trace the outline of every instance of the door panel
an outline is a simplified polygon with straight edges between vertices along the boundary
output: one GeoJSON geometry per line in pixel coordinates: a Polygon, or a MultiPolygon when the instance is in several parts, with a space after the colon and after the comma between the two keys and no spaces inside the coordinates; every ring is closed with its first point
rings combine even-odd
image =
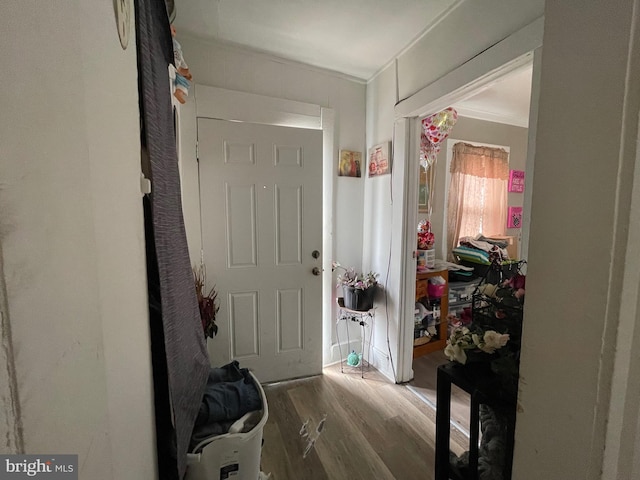
{"type": "Polygon", "coordinates": [[[253,370],[262,382],[320,374],[322,361],[321,276],[312,275],[312,268],[322,266],[322,258],[314,259],[311,252],[322,249],[322,131],[198,118],[198,133],[203,249],[209,287],[216,285],[220,300],[218,336],[208,342],[212,365],[219,366],[234,358],[253,370]]]}

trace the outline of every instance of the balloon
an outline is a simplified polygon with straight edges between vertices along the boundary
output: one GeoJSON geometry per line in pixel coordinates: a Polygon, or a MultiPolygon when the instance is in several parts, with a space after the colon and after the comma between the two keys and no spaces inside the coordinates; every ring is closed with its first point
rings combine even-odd
{"type": "Polygon", "coordinates": [[[425,168],[429,167],[435,163],[437,156],[442,146],[429,142],[428,137],[423,133],[421,136],[420,159],[420,164],[425,168]]]}
{"type": "Polygon", "coordinates": [[[457,121],[457,111],[451,107],[448,108],[423,119],[422,123],[423,131],[428,141],[433,144],[439,144],[446,139],[457,121]]]}

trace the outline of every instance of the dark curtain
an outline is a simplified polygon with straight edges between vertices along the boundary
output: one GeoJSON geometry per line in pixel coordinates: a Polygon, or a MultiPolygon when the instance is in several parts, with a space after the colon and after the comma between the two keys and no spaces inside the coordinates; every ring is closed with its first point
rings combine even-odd
{"type": "Polygon", "coordinates": [[[173,50],[168,17],[164,0],[136,0],[136,29],[142,138],[142,145],[148,157],[152,189],[150,196],[150,213],[152,230],[146,238],[154,243],[156,262],[149,271],[157,267],[159,305],[151,306],[151,321],[162,321],[162,336],[157,331],[153,338],[155,354],[163,349],[156,342],[163,342],[166,363],[157,361],[154,365],[154,389],[160,405],[158,425],[165,430],[168,426],[166,415],[171,414],[174,432],[158,431],[159,460],[161,475],[171,479],[170,473],[162,471],[168,446],[175,440],[175,461],[178,477],[183,478],[186,468],[186,456],[195,420],[200,406],[209,369],[209,361],[196,296],[183,219],[174,126],[167,67],[173,60],[173,50]],[[167,388],[170,410],[166,410],[167,388]],[[163,384],[165,372],[167,383],[163,384]]]}

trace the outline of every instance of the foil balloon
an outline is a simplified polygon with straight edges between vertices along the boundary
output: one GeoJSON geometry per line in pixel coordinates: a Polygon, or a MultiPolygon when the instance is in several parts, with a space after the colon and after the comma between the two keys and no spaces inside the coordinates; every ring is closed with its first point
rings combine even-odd
{"type": "Polygon", "coordinates": [[[438,154],[442,146],[431,143],[428,139],[424,132],[421,136],[420,161],[420,164],[426,169],[435,163],[438,154]]]}
{"type": "Polygon", "coordinates": [[[457,111],[451,107],[448,108],[423,119],[422,124],[424,133],[430,143],[435,144],[439,144],[446,139],[457,121],[457,111]]]}

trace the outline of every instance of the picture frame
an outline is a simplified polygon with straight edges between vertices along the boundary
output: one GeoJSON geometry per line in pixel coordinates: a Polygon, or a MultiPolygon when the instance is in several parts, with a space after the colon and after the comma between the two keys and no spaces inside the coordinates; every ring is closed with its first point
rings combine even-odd
{"type": "Polygon", "coordinates": [[[510,170],[509,175],[508,188],[508,192],[520,193],[524,193],[525,177],[525,172],[520,170],[510,170]]]}
{"type": "Polygon", "coordinates": [[[373,177],[391,173],[390,150],[391,141],[372,146],[369,150],[368,167],[369,177],[373,177]]]}
{"type": "Polygon", "coordinates": [[[522,228],[522,217],[523,207],[509,207],[508,210],[507,228],[522,228]]]}
{"type": "Polygon", "coordinates": [[[338,176],[355,177],[361,177],[362,165],[362,152],[346,150],[341,150],[338,169],[338,176]]]}
{"type": "Polygon", "coordinates": [[[420,165],[420,171],[418,191],[418,209],[419,213],[428,213],[429,211],[430,188],[429,185],[429,170],[427,166],[420,165]]]}

